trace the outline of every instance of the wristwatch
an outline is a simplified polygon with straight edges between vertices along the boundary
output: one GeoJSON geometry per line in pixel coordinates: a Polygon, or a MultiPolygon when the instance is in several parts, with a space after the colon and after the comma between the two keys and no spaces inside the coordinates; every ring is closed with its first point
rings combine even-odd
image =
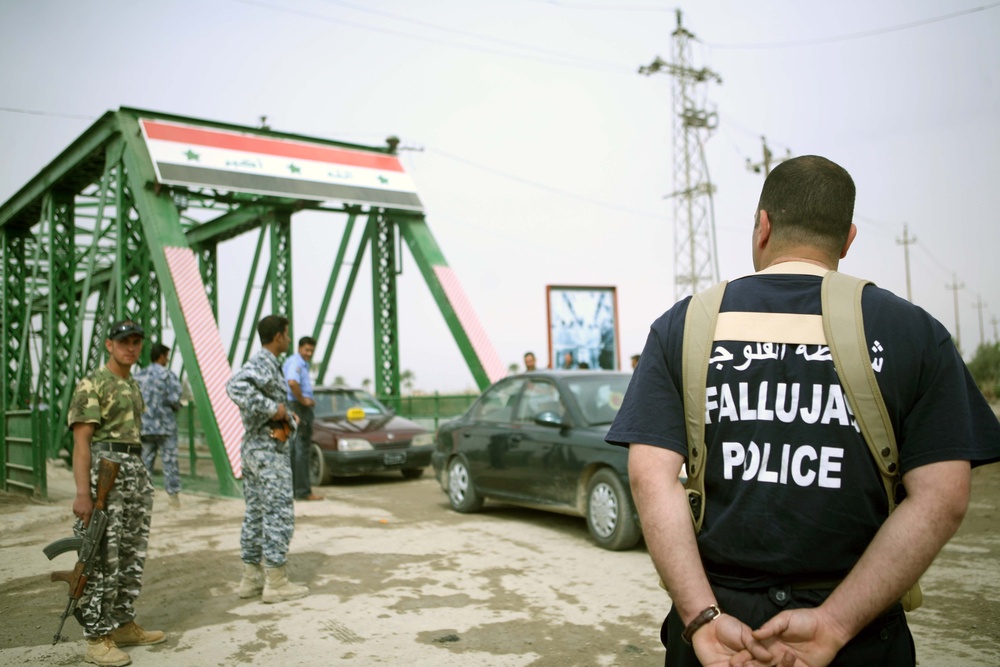
{"type": "Polygon", "coordinates": [[[692,638],[695,632],[722,614],[722,612],[718,606],[714,604],[704,610],[689,623],[685,628],[682,634],[682,638],[689,646],[692,642],[692,638]]]}

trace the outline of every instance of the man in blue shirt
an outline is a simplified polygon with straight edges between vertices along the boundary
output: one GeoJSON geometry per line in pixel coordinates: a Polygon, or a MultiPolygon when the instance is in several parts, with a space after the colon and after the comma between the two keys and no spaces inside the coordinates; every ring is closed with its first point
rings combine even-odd
{"type": "Polygon", "coordinates": [[[150,364],[133,375],[140,387],[146,407],[141,423],[142,459],[151,476],[158,450],[161,454],[163,461],[164,487],[168,495],[168,501],[171,508],[176,508],[180,505],[178,496],[181,486],[179,471],[176,412],[180,410],[182,387],[179,379],[168,367],[170,349],[158,342],[152,347],[150,364]]]}
{"type": "Polygon", "coordinates": [[[284,377],[288,387],[287,396],[293,411],[299,418],[298,430],[294,441],[292,454],[293,491],[296,500],[322,500],[322,496],[313,493],[311,488],[309,464],[312,438],[313,408],[315,404],[310,374],[310,362],[314,354],[316,342],[314,338],[306,336],[299,340],[297,353],[288,357],[283,366],[284,377]]]}

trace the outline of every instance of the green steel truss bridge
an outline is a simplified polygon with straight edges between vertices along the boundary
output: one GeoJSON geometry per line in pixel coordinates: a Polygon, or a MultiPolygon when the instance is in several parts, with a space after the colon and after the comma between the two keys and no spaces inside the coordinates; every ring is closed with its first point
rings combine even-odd
{"type": "MultiPolygon", "coordinates": [[[[323,382],[365,254],[370,252],[376,394],[392,397],[400,393],[396,278],[402,239],[407,245],[480,389],[504,374],[504,368],[427,225],[416,189],[397,158],[393,137],[382,147],[370,147],[126,108],[106,113],[0,208],[0,348],[0,412],[4,439],[0,454],[0,487],[45,496],[45,461],[73,448],[64,417],[77,380],[106,362],[104,336],[115,319],[132,318],[143,325],[149,341],[160,341],[164,329],[171,326],[223,495],[239,495],[241,425],[236,407],[225,397],[224,385],[231,372],[249,357],[260,315],[275,312],[293,319],[292,216],[299,211],[321,211],[347,220],[311,334],[317,339],[318,381],[323,382]],[[223,342],[218,324],[218,279],[220,271],[218,244],[243,234],[258,235],[232,340],[223,342]]],[[[140,365],[149,363],[147,345],[140,365]]]]}

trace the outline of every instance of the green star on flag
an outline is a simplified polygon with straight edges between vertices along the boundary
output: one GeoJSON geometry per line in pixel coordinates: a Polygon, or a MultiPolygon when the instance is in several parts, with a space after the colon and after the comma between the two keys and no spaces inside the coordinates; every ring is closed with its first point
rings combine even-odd
{"type": "Polygon", "coordinates": [[[199,155],[189,148],[185,154],[184,154],[188,161],[199,161],[199,155]]]}
{"type": "Polygon", "coordinates": [[[291,162],[288,166],[289,169],[291,174],[301,173],[301,168],[292,163],[291,162]]]}
{"type": "Polygon", "coordinates": [[[379,174],[378,179],[381,184],[387,184],[389,179],[379,174]]]}

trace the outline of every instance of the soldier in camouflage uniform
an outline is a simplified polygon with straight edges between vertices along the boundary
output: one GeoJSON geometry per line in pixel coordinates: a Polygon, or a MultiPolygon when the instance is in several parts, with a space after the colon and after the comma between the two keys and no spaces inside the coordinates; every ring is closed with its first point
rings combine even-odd
{"type": "Polygon", "coordinates": [[[142,416],[142,461],[151,475],[158,451],[163,454],[163,484],[171,507],[180,507],[180,501],[177,496],[181,489],[180,468],[177,461],[177,411],[181,409],[181,382],[167,366],[170,361],[170,348],[158,342],[149,353],[151,363],[132,374],[142,391],[142,399],[146,404],[146,412],[142,416]]]}
{"type": "Polygon", "coordinates": [[[179,472],[176,413],[181,407],[182,386],[176,375],[167,367],[169,362],[169,348],[158,342],[151,350],[151,364],[132,375],[140,387],[146,407],[141,423],[142,459],[148,472],[152,473],[158,451],[162,453],[164,484],[170,506],[174,508],[179,507],[179,494],[181,487],[179,472]]]}
{"type": "Polygon", "coordinates": [[[145,405],[138,385],[129,374],[141,351],[144,334],[139,324],[126,320],[112,324],[105,343],[110,357],[108,363],[78,383],[72,398],[67,420],[73,432],[73,468],[77,491],[72,510],[77,518],[74,531],[81,538],[94,509],[100,457],[120,462],[120,470],[106,502],[108,521],[102,561],[95,566],[78,604],[77,617],[83,627],[87,643],[86,661],[97,665],[122,666],[131,663],[129,655],[120,650],[120,646],[155,644],[165,640],[164,632],[144,630],[135,623],[134,603],[140,593],[151,519],[153,488],[141,459],[140,424],[145,405]]]}
{"type": "Polygon", "coordinates": [[[285,403],[286,388],[278,357],[287,351],[290,343],[287,318],[271,315],[259,321],[257,328],[262,348],[227,383],[227,393],[240,410],[245,432],[242,442],[243,490],[246,506],[241,535],[241,556],[243,563],[243,575],[239,588],[239,597],[248,598],[262,594],[265,604],[300,598],[308,594],[308,588],[288,582],[286,570],[287,552],[294,528],[294,509],[290,455],[295,419],[285,403]]]}

